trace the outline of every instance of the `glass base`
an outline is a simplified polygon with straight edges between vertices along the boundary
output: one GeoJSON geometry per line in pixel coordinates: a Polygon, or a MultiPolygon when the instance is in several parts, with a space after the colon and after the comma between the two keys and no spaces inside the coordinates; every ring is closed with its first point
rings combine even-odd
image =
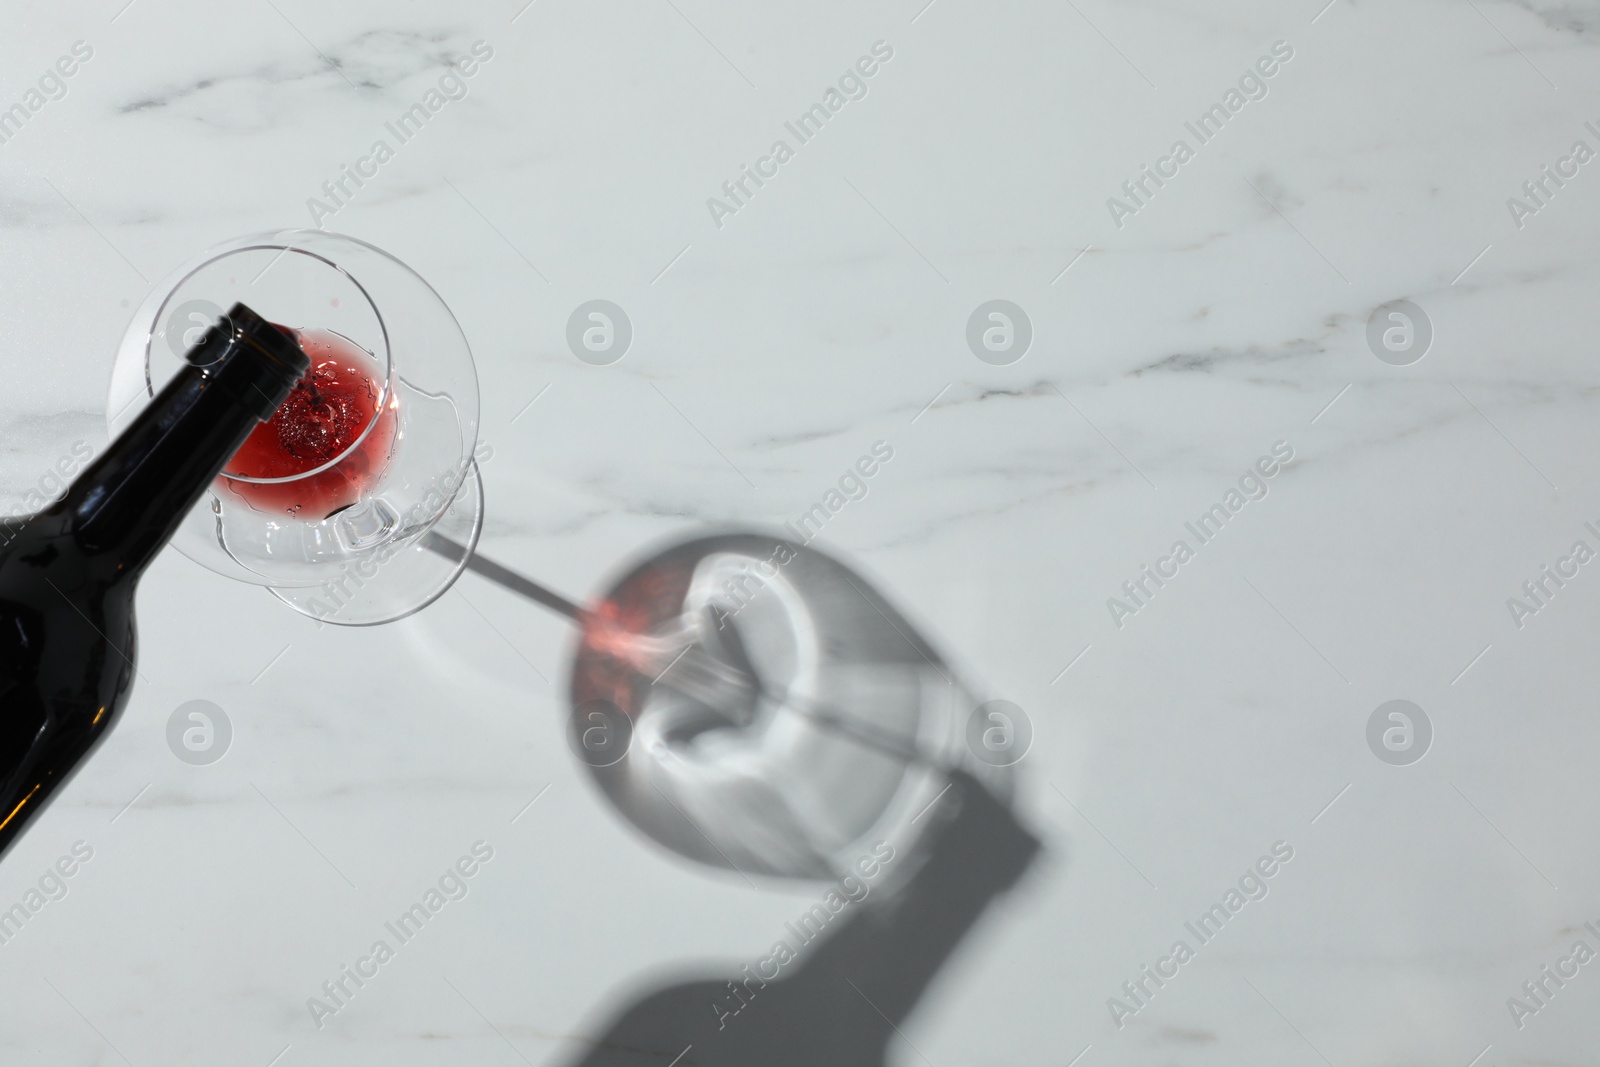
{"type": "Polygon", "coordinates": [[[371,626],[395,621],[422,610],[443,596],[460,576],[477,545],[483,522],[483,487],[476,461],[453,499],[431,530],[469,549],[458,562],[425,547],[426,536],[410,538],[390,556],[353,564],[345,564],[338,577],[313,587],[270,587],[272,595],[297,611],[321,622],[346,626],[371,626]]]}

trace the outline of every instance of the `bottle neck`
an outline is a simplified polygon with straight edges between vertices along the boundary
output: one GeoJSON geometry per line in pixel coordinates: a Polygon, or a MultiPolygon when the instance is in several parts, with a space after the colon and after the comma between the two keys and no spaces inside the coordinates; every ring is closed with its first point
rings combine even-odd
{"type": "Polygon", "coordinates": [[[256,425],[256,416],[208,379],[204,371],[187,366],[152,402],[106,452],[79,477],[55,510],[65,514],[79,544],[91,555],[115,558],[119,571],[137,575],[170,539],[180,522],[256,425]]]}
{"type": "Polygon", "coordinates": [[[309,363],[290,338],[240,304],[206,334],[185,365],[96,462],[83,472],[52,511],[64,518],[83,552],[114,563],[117,576],[136,577],[166,544],[190,510],[259,422],[270,418],[309,363]]]}

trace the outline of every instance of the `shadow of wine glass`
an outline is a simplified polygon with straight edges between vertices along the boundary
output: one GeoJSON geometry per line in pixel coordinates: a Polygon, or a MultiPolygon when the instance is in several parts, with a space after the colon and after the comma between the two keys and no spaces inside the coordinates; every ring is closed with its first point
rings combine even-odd
{"type": "MultiPolygon", "coordinates": [[[[816,932],[789,924],[789,933],[799,943],[735,973],[683,969],[681,977],[605,1013],[601,1038],[588,1040],[583,1053],[558,1058],[567,1067],[867,1067],[884,1064],[891,1040],[910,1041],[901,1029],[948,960],[993,902],[1021,878],[1041,853],[1040,841],[1018,822],[1009,805],[973,774],[911,751],[904,757],[937,766],[949,785],[924,813],[930,819],[896,878],[876,896],[838,907],[838,919],[828,908],[815,908],[816,932]]],[[[588,622],[583,606],[449,539],[432,534],[422,545],[583,626],[588,622]]],[[[744,649],[740,626],[721,636],[737,647],[721,649],[725,659],[763,691],[764,683],[744,649]]],[[[883,748],[885,740],[814,709],[810,713],[872,748],[883,748]]],[[[893,626],[915,654],[931,662],[933,654],[893,626]]],[[[886,621],[892,608],[876,604],[857,585],[855,592],[886,621]]],[[[695,855],[668,835],[662,843],[686,855],[695,855]]]]}
{"type": "Polygon", "coordinates": [[[900,1030],[946,962],[996,898],[1011,888],[1037,858],[1041,842],[1018,822],[1010,809],[964,771],[952,770],[949,789],[928,814],[935,821],[908,865],[915,872],[889,893],[853,905],[815,938],[795,948],[793,959],[768,978],[752,970],[682,978],[619,1008],[592,1049],[564,1062],[573,1067],[863,1067],[884,1064],[891,1040],[908,1040],[900,1030]]]}

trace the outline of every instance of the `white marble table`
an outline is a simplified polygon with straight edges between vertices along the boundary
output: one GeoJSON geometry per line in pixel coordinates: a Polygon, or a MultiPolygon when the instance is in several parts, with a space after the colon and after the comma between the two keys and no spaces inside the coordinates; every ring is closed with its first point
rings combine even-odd
{"type": "MultiPolygon", "coordinates": [[[[1600,966],[1583,966],[1533,1015],[1507,1008],[1600,919],[1598,565],[1560,564],[1600,520],[1596,272],[1600,165],[1573,157],[1574,141],[1599,151],[1600,7],[1590,0],[982,5],[960,0],[755,6],[701,0],[436,4],[22,0],[4,11],[0,103],[31,111],[0,151],[0,449],[6,505],[17,505],[79,441],[101,448],[110,353],[148,285],[197,250],[233,234],[316,222],[385,246],[433,282],[462,321],[480,365],[488,554],[580,596],[649,543],[717,523],[781,523],[809,507],[877,439],[896,457],[817,542],[857,562],[989,687],[1028,710],[1037,733],[1019,806],[1050,855],[969,941],[891,1052],[899,1065],[1590,1063],[1600,966]],[[1122,992],[1279,841],[1294,857],[1141,1007],[1122,992]],[[451,101],[338,206],[322,192],[480,40],[494,53],[451,101]],[[590,367],[566,349],[567,315],[593,297],[624,306],[636,335],[621,363],[590,367]],[[1368,716],[1392,698],[1424,708],[1435,736],[1420,763],[1388,766],[1367,747],[1368,716]],[[967,316],[991,298],[1021,305],[1034,333],[1021,361],[991,366],[967,348],[967,316]],[[1368,348],[1368,316],[1397,298],[1422,307],[1435,334],[1421,361],[1391,366],[1368,348]],[[1294,456],[1204,544],[1186,530],[1280,441],[1294,456]],[[880,40],[892,53],[804,144],[786,128],[880,40]],[[1507,607],[1544,565],[1578,570],[1531,615],[1507,607]],[[1137,605],[1121,591],[1148,564],[1178,571],[1137,605]],[[79,40],[92,57],[29,98],[79,40]],[[771,175],[729,200],[744,165],[771,175]],[[1217,103],[1222,131],[1190,130],[1217,103]]],[[[669,857],[619,821],[561,741],[569,636],[558,621],[474,577],[421,616],[378,630],[324,629],[169,552],[143,584],[141,680],[118,732],[0,869],[0,907],[10,907],[80,840],[94,855],[0,952],[0,1062],[20,1065],[561,1063],[581,1050],[618,996],[680,961],[749,958],[811,899],[807,888],[761,890],[669,857]],[[494,849],[469,890],[319,1029],[305,1001],[478,840],[494,849]],[[167,716],[193,698],[225,707],[237,733],[221,763],[191,768],[166,749],[167,716]]]]}

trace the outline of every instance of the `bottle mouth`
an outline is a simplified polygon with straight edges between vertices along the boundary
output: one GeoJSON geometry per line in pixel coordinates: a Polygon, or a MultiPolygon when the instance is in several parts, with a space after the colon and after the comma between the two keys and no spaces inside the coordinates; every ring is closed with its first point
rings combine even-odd
{"type": "Polygon", "coordinates": [[[248,345],[278,369],[280,376],[291,388],[308,370],[310,362],[293,333],[266,320],[241,302],[235,305],[223,318],[234,325],[238,340],[248,345]]]}
{"type": "Polygon", "coordinates": [[[294,338],[240,302],[213,324],[185,357],[188,363],[201,369],[221,387],[232,393],[252,410],[260,421],[267,421],[310,367],[310,361],[294,338]]]}
{"type": "MultiPolygon", "coordinates": [[[[392,416],[398,407],[396,384],[392,377],[383,374],[374,355],[353,339],[332,330],[298,329],[279,325],[277,329],[287,334],[307,360],[308,369],[295,379],[290,392],[317,375],[318,369],[333,363],[347,366],[356,361],[372,364],[359,369],[379,388],[364,428],[337,453],[314,465],[294,473],[273,476],[246,473],[232,468],[239,458],[235,457],[220,474],[229,481],[253,485],[287,484],[312,479],[338,467],[360,451],[374,434],[384,431],[386,415],[392,416]],[[349,347],[346,352],[313,354],[318,347],[327,347],[331,340],[333,344],[349,347]]],[[[387,429],[392,435],[394,428],[392,417],[387,429]]],[[[277,415],[276,411],[262,422],[267,422],[277,415]]]]}
{"type": "MultiPolygon", "coordinates": [[[[289,231],[240,238],[208,251],[173,274],[159,296],[152,295],[137,314],[114,372],[109,425],[115,434],[178,368],[197,366],[215,379],[215,364],[230,345],[200,344],[214,325],[232,325],[233,344],[250,352],[243,362],[267,363],[278,367],[291,382],[289,395],[278,404],[293,403],[294,388],[304,383],[307,371],[293,374],[282,365],[289,358],[298,369],[300,358],[279,344],[271,329],[288,332],[309,358],[312,373],[322,358],[303,334],[332,333],[366,353],[376,365],[370,379],[382,394],[376,405],[388,413],[401,390],[392,355],[391,329],[361,273],[385,280],[383,271],[399,262],[361,242],[316,231],[289,231]]],[[[337,456],[330,456],[316,467],[270,478],[247,464],[236,469],[232,460],[220,474],[229,480],[252,483],[290,482],[316,477],[345,463],[383,427],[375,425],[337,456]]],[[[273,386],[245,383],[244,388],[259,401],[261,392],[276,400],[280,376],[272,374],[273,386]]],[[[272,421],[273,413],[258,413],[262,421],[272,421]]],[[[392,304],[409,310],[410,306],[397,298],[392,304]]],[[[236,396],[239,388],[223,389],[236,396]]]]}

